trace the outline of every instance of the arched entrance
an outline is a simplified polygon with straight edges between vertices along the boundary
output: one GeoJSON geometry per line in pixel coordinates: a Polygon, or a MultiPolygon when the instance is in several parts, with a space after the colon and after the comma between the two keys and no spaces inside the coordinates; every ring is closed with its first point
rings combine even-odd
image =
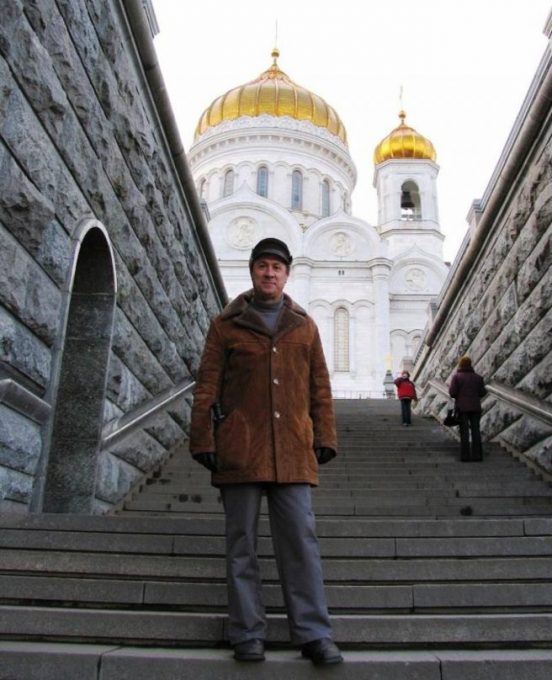
{"type": "Polygon", "coordinates": [[[100,447],[106,384],[116,301],[116,275],[113,257],[106,231],[100,223],[93,221],[82,227],[80,245],[77,249],[65,331],[61,344],[62,349],[54,408],[42,506],[43,512],[75,513],[89,513],[92,509],[98,451],[100,447]]]}

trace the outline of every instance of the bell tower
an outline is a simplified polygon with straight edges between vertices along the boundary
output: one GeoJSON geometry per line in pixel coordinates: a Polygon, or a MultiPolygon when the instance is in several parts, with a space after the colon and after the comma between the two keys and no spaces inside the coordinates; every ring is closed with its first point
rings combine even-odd
{"type": "Polygon", "coordinates": [[[399,114],[400,124],[378,144],[374,152],[374,163],[375,167],[373,184],[376,188],[378,200],[378,230],[383,239],[388,241],[391,252],[397,252],[405,241],[405,237],[409,242],[414,235],[419,246],[437,256],[442,256],[442,246],[443,236],[440,232],[436,182],[439,170],[436,160],[436,151],[431,141],[406,124],[406,114],[402,109],[399,114]]]}

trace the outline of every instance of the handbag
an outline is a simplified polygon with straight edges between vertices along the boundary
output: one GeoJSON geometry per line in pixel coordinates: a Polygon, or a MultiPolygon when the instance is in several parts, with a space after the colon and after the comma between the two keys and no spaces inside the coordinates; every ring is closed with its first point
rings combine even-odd
{"type": "Polygon", "coordinates": [[[443,422],[445,426],[451,427],[459,425],[459,420],[455,409],[451,408],[447,410],[447,414],[443,422]]]}

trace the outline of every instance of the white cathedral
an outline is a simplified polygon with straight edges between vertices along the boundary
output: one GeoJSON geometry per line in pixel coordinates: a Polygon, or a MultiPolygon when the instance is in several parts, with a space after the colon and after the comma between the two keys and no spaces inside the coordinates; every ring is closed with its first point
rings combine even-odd
{"type": "Polygon", "coordinates": [[[270,235],[286,241],[294,258],[286,291],[309,312],[319,325],[335,397],[381,397],[385,373],[409,368],[427,321],[429,303],[438,296],[448,271],[442,256],[443,235],[439,225],[436,183],[438,172],[435,150],[431,142],[406,124],[404,111],[399,112],[400,124],[377,145],[374,154],[374,181],[378,202],[378,224],[374,226],[351,214],[351,195],[356,183],[356,169],[348,150],[346,130],[336,111],[320,97],[292,81],[278,66],[279,52],[272,51],[273,64],[255,80],[232,89],[214,100],[201,116],[188,158],[200,197],[206,205],[212,242],[230,298],[251,287],[248,260],[253,244],[270,235]]]}

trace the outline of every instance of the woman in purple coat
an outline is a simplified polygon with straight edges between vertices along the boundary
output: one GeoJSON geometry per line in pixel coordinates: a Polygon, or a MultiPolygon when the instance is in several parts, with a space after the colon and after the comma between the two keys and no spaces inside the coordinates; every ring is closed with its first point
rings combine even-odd
{"type": "Polygon", "coordinates": [[[456,407],[460,425],[461,461],[482,461],[482,449],[480,431],[481,399],[486,393],[483,378],[473,370],[471,359],[467,356],[463,356],[458,363],[458,368],[452,379],[449,390],[450,396],[455,399],[456,407]],[[471,448],[470,445],[470,431],[471,433],[471,448]]]}

